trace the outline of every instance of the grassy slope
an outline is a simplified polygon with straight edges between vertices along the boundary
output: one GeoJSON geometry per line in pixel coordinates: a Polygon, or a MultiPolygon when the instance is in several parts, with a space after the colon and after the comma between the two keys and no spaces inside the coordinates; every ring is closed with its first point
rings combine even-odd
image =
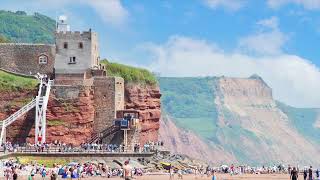
{"type": "Polygon", "coordinates": [[[301,134],[317,143],[320,143],[319,138],[320,140],[320,134],[319,129],[314,127],[314,124],[317,119],[318,116],[320,111],[319,109],[307,108],[295,108],[284,104],[280,102],[277,102],[277,104],[278,108],[282,110],[289,118],[292,121],[293,125],[301,134]]]}
{"type": "Polygon", "coordinates": [[[215,79],[211,78],[166,78],[162,77],[158,78],[160,86],[161,92],[163,94],[162,99],[162,106],[163,110],[171,116],[176,121],[177,125],[183,128],[191,130],[198,134],[206,139],[211,139],[214,131],[216,127],[217,112],[214,103],[214,93],[211,85],[215,79]]]}
{"type": "Polygon", "coordinates": [[[32,90],[37,86],[38,82],[36,79],[29,78],[13,75],[0,70],[0,91],[11,91],[28,90],[32,90]]]}
{"type": "Polygon", "coordinates": [[[54,41],[53,33],[55,28],[55,21],[49,17],[36,13],[33,15],[28,15],[21,11],[16,13],[8,11],[0,11],[0,34],[6,38],[13,42],[34,43],[53,43],[54,41]]]}
{"type": "Polygon", "coordinates": [[[107,68],[107,72],[108,76],[116,76],[124,78],[125,82],[129,82],[145,84],[149,85],[153,85],[157,84],[157,80],[154,74],[147,70],[142,68],[138,68],[121,64],[107,61],[108,60],[103,60],[99,63],[104,64],[105,64],[107,68]]]}

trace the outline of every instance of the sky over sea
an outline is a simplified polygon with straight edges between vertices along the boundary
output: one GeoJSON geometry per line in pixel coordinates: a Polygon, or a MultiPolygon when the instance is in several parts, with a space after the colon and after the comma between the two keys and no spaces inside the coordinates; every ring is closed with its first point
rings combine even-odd
{"type": "Polygon", "coordinates": [[[100,42],[101,57],[114,61],[146,68],[163,76],[218,76],[247,77],[253,74],[259,74],[273,89],[275,99],[297,107],[320,107],[320,43],[320,0],[151,0],[29,0],[0,0],[1,9],[14,11],[22,10],[28,13],[39,12],[54,18],[60,15],[66,15],[72,30],[87,30],[91,28],[99,34],[100,42]]]}

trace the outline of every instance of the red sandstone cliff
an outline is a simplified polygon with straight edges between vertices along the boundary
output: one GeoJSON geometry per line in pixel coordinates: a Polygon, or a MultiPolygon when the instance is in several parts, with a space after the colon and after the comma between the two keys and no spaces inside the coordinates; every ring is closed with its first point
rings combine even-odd
{"type": "MultiPolygon", "coordinates": [[[[93,98],[89,89],[80,91],[79,96],[71,100],[57,99],[53,92],[52,92],[48,103],[47,116],[47,142],[52,142],[56,140],[77,145],[90,139],[93,129],[94,107],[93,98]]],[[[7,136],[8,140],[21,143],[26,142],[34,142],[34,123],[35,111],[34,109],[30,111],[7,128],[7,136]]],[[[32,91],[10,92],[1,92],[0,97],[0,119],[4,119],[13,113],[18,110],[36,96],[37,90],[32,91]]]]}
{"type": "MultiPolygon", "coordinates": [[[[77,145],[90,139],[93,131],[94,114],[95,110],[93,96],[89,87],[88,89],[81,89],[78,96],[71,99],[56,98],[55,94],[53,90],[50,96],[47,112],[47,142],[51,142],[57,140],[67,143],[71,143],[77,145]]],[[[160,125],[159,121],[161,116],[160,101],[161,94],[158,86],[146,86],[135,84],[128,84],[125,88],[125,108],[130,109],[139,110],[141,122],[140,143],[144,143],[149,140],[154,141],[158,141],[158,132],[160,125]]],[[[37,91],[36,89],[32,91],[10,92],[0,92],[0,119],[4,119],[13,113],[18,110],[36,96],[37,91]]],[[[10,141],[23,143],[24,142],[34,142],[34,117],[35,111],[32,110],[11,125],[7,130],[7,136],[10,141]]]]}
{"type": "Polygon", "coordinates": [[[161,104],[160,99],[161,95],[160,91],[159,86],[156,85],[152,86],[148,85],[130,84],[125,84],[125,109],[130,109],[139,110],[140,114],[141,131],[140,134],[140,143],[143,144],[149,140],[154,141],[158,141],[158,131],[160,126],[161,108],[160,109],[161,104]]]}

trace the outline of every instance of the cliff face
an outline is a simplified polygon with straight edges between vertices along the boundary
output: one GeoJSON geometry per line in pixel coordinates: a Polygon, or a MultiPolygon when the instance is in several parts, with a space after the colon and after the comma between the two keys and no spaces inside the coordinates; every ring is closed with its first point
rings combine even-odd
{"type": "Polygon", "coordinates": [[[159,87],[155,85],[153,86],[148,85],[132,84],[125,84],[125,109],[130,109],[139,110],[140,114],[141,131],[140,132],[140,143],[143,144],[149,140],[152,141],[158,141],[158,131],[160,126],[161,108],[160,109],[161,104],[160,99],[161,95],[159,87]]]}
{"type": "Polygon", "coordinates": [[[228,142],[228,144],[233,150],[238,149],[246,149],[241,154],[242,159],[250,159],[255,162],[261,162],[266,163],[271,160],[275,162],[278,160],[285,162],[292,163],[298,162],[305,163],[311,162],[316,163],[312,156],[317,154],[318,148],[301,134],[297,130],[289,119],[287,115],[280,110],[277,105],[272,96],[272,90],[260,79],[248,79],[226,78],[221,78],[217,80],[216,89],[216,96],[215,101],[218,111],[218,123],[221,128],[216,134],[219,142],[228,142]],[[301,156],[304,152],[308,152],[307,155],[301,156]],[[230,132],[237,130],[239,133],[230,132]],[[229,132],[229,136],[224,135],[229,132]],[[259,151],[256,150],[259,146],[259,151]]]}
{"type": "MultiPolygon", "coordinates": [[[[14,91],[1,91],[0,96],[0,118],[1,120],[6,118],[10,115],[18,110],[34,98],[37,92],[36,90],[32,91],[24,90],[20,90],[20,92],[14,91]]],[[[11,125],[9,129],[7,129],[7,136],[10,140],[14,140],[20,142],[26,141],[21,138],[17,136],[19,134],[25,137],[27,137],[29,132],[32,127],[34,123],[34,111],[30,111],[30,112],[26,114],[18,120],[11,125]]]]}
{"type": "MultiPolygon", "coordinates": [[[[54,87],[51,92],[47,112],[47,142],[59,141],[76,145],[87,141],[91,138],[93,131],[96,104],[94,102],[93,88],[88,87],[54,87]]],[[[125,87],[125,108],[130,109],[139,110],[141,122],[140,142],[144,143],[149,140],[154,141],[158,141],[158,131],[160,126],[159,122],[161,114],[160,105],[160,99],[161,95],[158,86],[144,86],[136,84],[136,85],[131,84],[125,87]]],[[[0,118],[4,119],[9,116],[31,100],[36,96],[38,90],[34,89],[33,91],[9,92],[2,92],[0,95],[0,118]]],[[[35,111],[32,110],[11,125],[7,130],[7,134],[8,140],[21,143],[26,142],[34,142],[34,121],[35,111]]]]}
{"type": "Polygon", "coordinates": [[[165,147],[172,153],[183,154],[193,158],[202,160],[213,163],[225,164],[226,163],[232,163],[237,161],[236,157],[232,154],[224,150],[222,146],[217,145],[213,146],[210,142],[204,140],[193,132],[189,130],[178,127],[169,116],[165,116],[163,115],[160,122],[159,139],[164,142],[165,147]]]}
{"type": "MultiPolygon", "coordinates": [[[[314,158],[319,150],[318,145],[319,142],[314,141],[303,131],[309,131],[314,125],[317,116],[311,113],[312,110],[305,110],[285,108],[280,108],[279,104],[273,99],[272,90],[261,78],[256,76],[249,78],[199,78],[195,82],[193,78],[189,79],[181,78],[180,83],[170,83],[170,81],[179,82],[176,78],[159,79],[163,96],[163,107],[171,117],[178,128],[175,132],[182,132],[183,136],[173,132],[167,131],[169,137],[178,137],[173,141],[167,141],[167,147],[171,150],[204,158],[217,163],[221,163],[221,160],[230,160],[234,162],[254,164],[279,163],[300,164],[319,164],[314,158]],[[191,136],[189,131],[199,138],[199,142],[190,144],[202,147],[208,155],[204,157],[201,154],[197,155],[186,150],[189,141],[177,141],[178,138],[191,136]],[[189,113],[185,110],[196,112],[202,113],[189,113]],[[214,158],[210,158],[210,154],[214,154],[214,158]],[[192,106],[189,104],[197,104],[197,106],[192,106]],[[186,90],[189,88],[195,92],[186,90]],[[171,109],[166,109],[168,105],[171,109]],[[174,85],[174,88],[169,88],[174,85]],[[195,87],[192,86],[197,83],[195,87]]],[[[311,131],[314,136],[318,137],[316,131],[311,131]]],[[[165,140],[170,138],[166,137],[161,139],[165,140]]],[[[162,125],[160,130],[167,125],[162,125]]]]}
{"type": "MultiPolygon", "coordinates": [[[[93,130],[94,108],[93,98],[90,89],[81,89],[79,95],[71,99],[60,99],[56,97],[54,88],[48,103],[47,116],[47,142],[52,142],[56,140],[77,145],[90,139],[93,130]]],[[[10,141],[23,143],[24,142],[34,142],[34,124],[35,110],[31,110],[26,114],[7,128],[7,137],[10,141]]],[[[0,111],[1,109],[0,117],[2,120],[16,111],[29,101],[36,96],[37,92],[35,89],[33,92],[28,92],[2,93],[0,97],[1,104],[0,111]]]]}

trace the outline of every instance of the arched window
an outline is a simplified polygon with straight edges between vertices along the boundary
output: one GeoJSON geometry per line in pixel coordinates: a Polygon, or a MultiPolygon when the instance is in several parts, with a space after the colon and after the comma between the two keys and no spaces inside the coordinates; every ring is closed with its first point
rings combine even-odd
{"type": "Polygon", "coordinates": [[[48,56],[47,56],[43,54],[44,55],[40,55],[38,59],[39,60],[39,64],[47,64],[48,62],[48,56]]]}
{"type": "Polygon", "coordinates": [[[79,49],[83,49],[83,43],[81,41],[79,44],[79,49]]]}
{"type": "Polygon", "coordinates": [[[68,49],[68,43],[66,42],[64,42],[64,46],[63,44],[64,49],[68,49]]]}

